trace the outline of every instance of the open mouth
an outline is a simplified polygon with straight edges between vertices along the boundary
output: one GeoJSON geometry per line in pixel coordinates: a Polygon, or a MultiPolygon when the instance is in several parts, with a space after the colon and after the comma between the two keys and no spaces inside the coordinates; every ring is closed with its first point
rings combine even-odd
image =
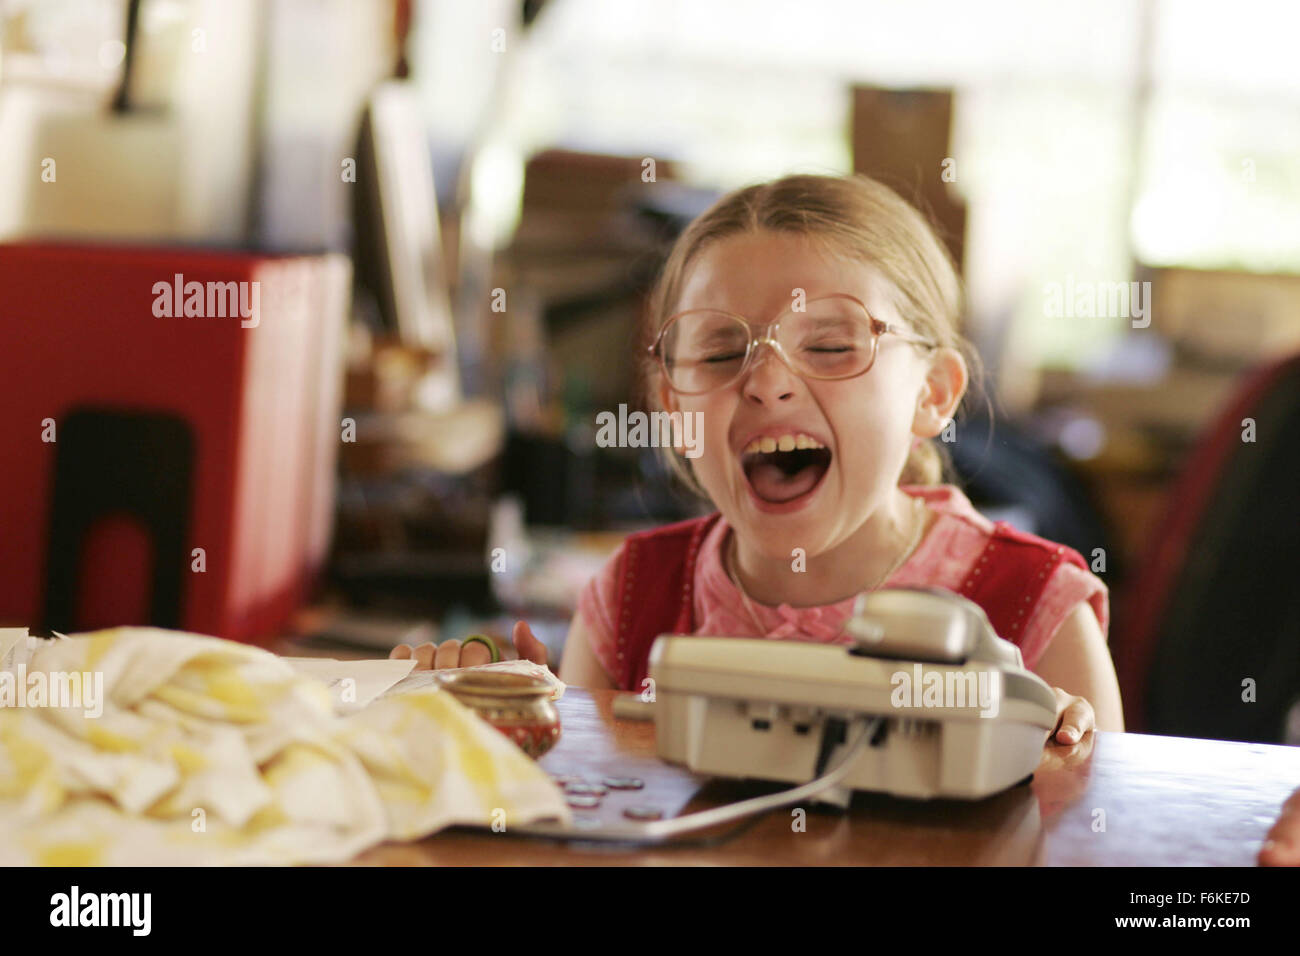
{"type": "Polygon", "coordinates": [[[816,488],[828,470],[832,457],[832,451],[806,436],[784,436],[780,439],[755,439],[741,454],[741,466],[752,489],[759,499],[772,504],[788,503],[809,493],[816,488]],[[782,451],[780,446],[794,446],[782,451]]]}

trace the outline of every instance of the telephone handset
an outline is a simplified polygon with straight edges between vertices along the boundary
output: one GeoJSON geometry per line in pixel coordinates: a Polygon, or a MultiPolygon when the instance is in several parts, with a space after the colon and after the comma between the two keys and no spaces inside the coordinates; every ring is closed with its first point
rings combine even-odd
{"type": "Polygon", "coordinates": [[[964,664],[968,659],[1023,668],[1023,660],[1019,648],[995,634],[984,611],[975,603],[938,588],[917,588],[867,592],[859,596],[845,629],[857,642],[850,654],[937,663],[964,664]]]}
{"type": "Polygon", "coordinates": [[[1047,684],[1025,668],[1018,647],[996,636],[980,606],[942,589],[889,589],[861,594],[846,628],[851,645],[715,636],[661,636],[652,647],[648,673],[654,679],[656,735],[659,756],[701,773],[802,783],[815,779],[844,747],[847,726],[870,722],[870,737],[830,800],[844,805],[854,789],[919,798],[952,797],[978,799],[1031,777],[1055,721],[1055,698],[1047,684]]]}

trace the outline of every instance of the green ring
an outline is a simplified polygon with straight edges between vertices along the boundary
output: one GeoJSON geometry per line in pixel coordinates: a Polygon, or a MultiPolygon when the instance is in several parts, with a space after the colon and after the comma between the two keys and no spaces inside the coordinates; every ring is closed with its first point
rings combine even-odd
{"type": "Polygon", "coordinates": [[[499,650],[493,641],[484,635],[478,634],[474,634],[465,638],[462,642],[461,649],[472,643],[481,643],[489,649],[491,656],[491,663],[495,663],[501,661],[499,650]]]}

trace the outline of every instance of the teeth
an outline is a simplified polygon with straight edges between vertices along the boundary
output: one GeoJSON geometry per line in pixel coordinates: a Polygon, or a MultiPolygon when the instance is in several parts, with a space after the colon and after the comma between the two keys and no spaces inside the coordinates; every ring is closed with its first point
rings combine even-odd
{"type": "Polygon", "coordinates": [[[777,451],[787,452],[798,449],[813,449],[826,447],[815,439],[805,434],[784,434],[778,437],[763,437],[752,440],[743,450],[742,454],[759,453],[771,453],[777,451]]]}

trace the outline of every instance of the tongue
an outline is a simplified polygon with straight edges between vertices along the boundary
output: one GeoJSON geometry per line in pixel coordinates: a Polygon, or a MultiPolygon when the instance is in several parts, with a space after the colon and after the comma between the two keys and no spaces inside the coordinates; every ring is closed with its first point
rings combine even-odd
{"type": "Polygon", "coordinates": [[[752,487],[759,497],[768,502],[780,503],[792,500],[801,496],[812,490],[817,483],[823,470],[821,467],[811,465],[801,469],[792,475],[787,475],[784,470],[773,464],[760,463],[752,467],[748,472],[748,477],[752,487]]]}

